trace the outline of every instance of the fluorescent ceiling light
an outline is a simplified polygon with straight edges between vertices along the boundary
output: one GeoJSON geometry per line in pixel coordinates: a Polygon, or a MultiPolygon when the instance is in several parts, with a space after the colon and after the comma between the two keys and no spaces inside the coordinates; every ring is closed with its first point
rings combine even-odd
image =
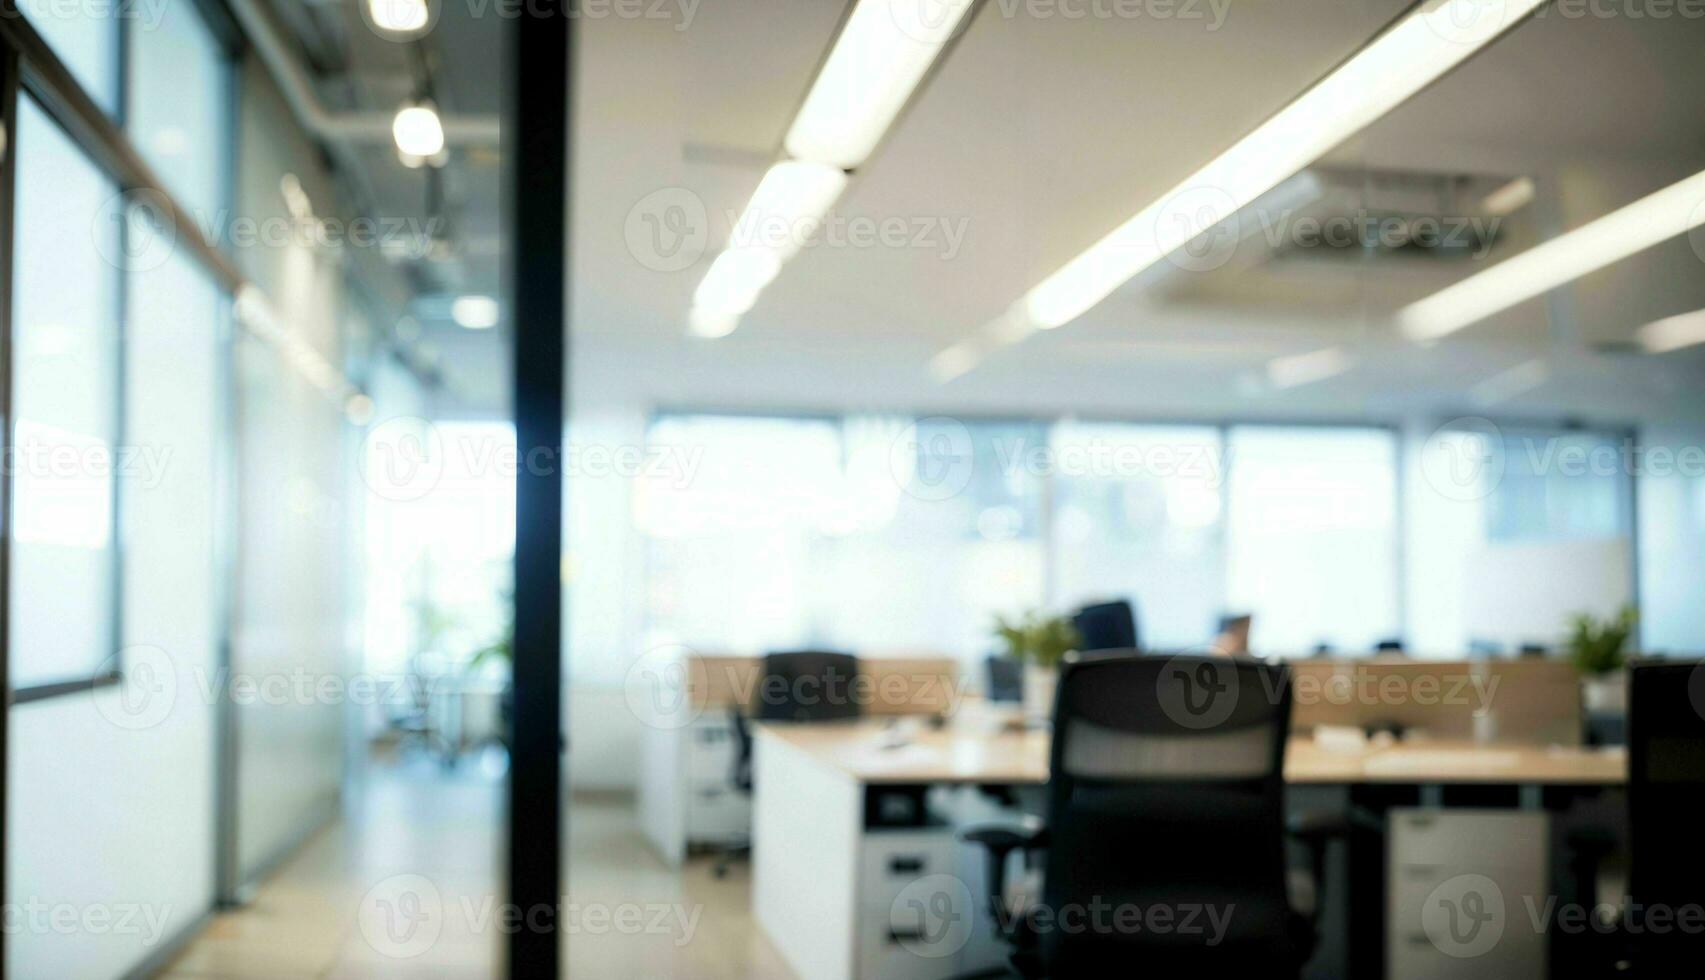
{"type": "Polygon", "coordinates": [[[1026,312],[1042,328],[1058,327],[1076,318],[1140,272],[1299,171],[1439,78],[1546,1],[1512,0],[1493,5],[1480,0],[1426,0],[1361,51],[1215,159],[1037,285],[1022,299],[1026,312]]]}
{"type": "Polygon", "coordinates": [[[1342,348],[1334,347],[1306,353],[1275,358],[1267,364],[1267,379],[1276,389],[1288,389],[1325,380],[1348,371],[1354,363],[1352,356],[1342,348]]]}
{"type": "Polygon", "coordinates": [[[847,184],[847,174],[837,167],[796,160],[775,163],[764,176],[731,234],[730,248],[763,248],[776,251],[779,261],[786,261],[819,229],[822,221],[847,184]]]}
{"type": "Polygon", "coordinates": [[[782,263],[793,256],[820,227],[824,217],[847,185],[847,174],[834,166],[786,159],[773,165],[766,173],[731,233],[729,247],[716,258],[695,292],[689,325],[695,335],[712,338],[729,335],[737,326],[739,317],[751,308],[761,291],[778,275],[782,263]]]}
{"type": "Polygon", "coordinates": [[[393,121],[392,132],[398,151],[407,156],[424,159],[436,156],[444,149],[445,141],[441,120],[433,103],[424,101],[419,103],[406,105],[398,111],[393,121]]]}
{"type": "Polygon", "coordinates": [[[455,299],[451,306],[451,318],[460,326],[467,329],[478,330],[488,329],[495,326],[499,319],[499,306],[496,300],[490,296],[476,295],[464,295],[455,299]]]}
{"type": "Polygon", "coordinates": [[[1550,368],[1545,360],[1536,358],[1514,366],[1474,385],[1469,392],[1470,399],[1478,406],[1489,407],[1500,404],[1537,389],[1550,379],[1550,368]]]}
{"type": "Polygon", "coordinates": [[[1701,172],[1539,245],[1399,310],[1395,318],[1404,335],[1417,342],[1432,342],[1515,305],[1686,232],[1705,221],[1705,172],[1701,172]]]}
{"type": "Polygon", "coordinates": [[[982,359],[984,352],[976,342],[965,339],[937,353],[931,360],[930,369],[931,375],[938,383],[945,384],[972,370],[982,359]]]}
{"type": "Polygon", "coordinates": [[[727,336],[779,270],[810,238],[847,185],[847,172],[867,160],[964,17],[973,0],[857,0],[785,138],[787,158],[771,166],[732,231],[727,250],[718,256],[695,292],[689,327],[694,334],[705,337],[727,336]]]}
{"type": "Polygon", "coordinates": [[[1665,353],[1691,346],[1705,343],[1705,309],[1669,317],[1647,324],[1638,330],[1637,337],[1641,346],[1650,353],[1665,353]]]}
{"type": "Polygon", "coordinates": [[[373,25],[383,31],[395,33],[414,33],[426,27],[429,19],[429,9],[426,0],[369,0],[367,8],[373,25]]]}
{"type": "Polygon", "coordinates": [[[1531,179],[1525,176],[1513,179],[1487,195],[1482,202],[1483,207],[1490,213],[1497,216],[1505,216],[1516,212],[1531,202],[1535,195],[1535,185],[1531,179]]]}
{"type": "Polygon", "coordinates": [[[725,337],[734,331],[739,323],[739,314],[716,312],[696,307],[691,310],[689,322],[691,333],[697,336],[709,339],[725,337]]]}
{"type": "Polygon", "coordinates": [[[874,150],[963,18],[972,0],[858,0],[855,5],[784,141],[790,156],[851,169],[861,165],[874,150]]]}
{"type": "Polygon", "coordinates": [[[758,248],[738,248],[722,252],[715,260],[694,293],[694,309],[705,313],[738,316],[751,308],[760,292],[779,273],[780,263],[778,255],[774,250],[758,248]]]}

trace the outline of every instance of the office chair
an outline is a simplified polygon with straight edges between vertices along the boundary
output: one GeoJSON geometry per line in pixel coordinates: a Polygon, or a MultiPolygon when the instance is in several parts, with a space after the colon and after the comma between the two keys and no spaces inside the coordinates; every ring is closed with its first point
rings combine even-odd
{"type": "MultiPolygon", "coordinates": [[[[745,709],[758,721],[798,723],[827,722],[856,719],[862,713],[853,689],[858,673],[858,660],[853,654],[815,651],[769,653],[761,660],[752,692],[752,703],[745,709]]],[[[730,782],[739,793],[750,796],[754,788],[752,771],[753,741],[745,713],[738,705],[730,709],[730,720],[735,739],[735,753],[730,782]]],[[[719,848],[712,872],[717,879],[726,876],[734,858],[750,853],[751,843],[748,835],[719,848]]]]}
{"type": "MultiPolygon", "coordinates": [[[[1682,909],[1705,906],[1705,849],[1699,845],[1699,815],[1705,811],[1705,661],[1645,661],[1633,663],[1629,668],[1629,702],[1627,728],[1628,910],[1664,909],[1672,921],[1682,909]]],[[[1621,923],[1613,935],[1590,954],[1596,961],[1588,974],[1667,978],[1691,974],[1697,967],[1701,939],[1696,932],[1679,928],[1657,929],[1654,920],[1621,923]]],[[[1599,860],[1614,848],[1614,839],[1590,831],[1570,836],[1577,892],[1586,908],[1597,908],[1596,882],[1599,860]]]]}
{"type": "MultiPolygon", "coordinates": [[[[1231,658],[1122,656],[1070,661],[1062,668],[1055,709],[1046,828],[983,827],[962,834],[987,850],[989,907],[1010,950],[1012,967],[1021,977],[1182,976],[1297,976],[1315,946],[1315,922],[1292,911],[1287,894],[1283,764],[1291,704],[1287,667],[1231,658]],[[1007,910],[1004,896],[1007,859],[1012,852],[1046,851],[1041,903],[1021,912],[1007,910]],[[1082,913],[1096,909],[1140,909],[1142,928],[1130,927],[1131,912],[1105,911],[1099,921],[1082,913]],[[1154,908],[1172,914],[1170,927],[1150,928],[1154,908]],[[1207,908],[1222,916],[1213,926],[1207,908]]],[[[1315,852],[1315,869],[1323,868],[1325,841],[1339,831],[1323,819],[1292,832],[1315,852]]]]}
{"type": "MultiPolygon", "coordinates": [[[[1705,810],[1705,661],[1645,662],[1629,668],[1628,789],[1630,844],[1629,893],[1631,907],[1680,909],[1705,905],[1705,849],[1700,842],[1700,819],[1705,810]]],[[[1630,956],[1638,975],[1676,977],[1697,969],[1701,939],[1693,931],[1671,930],[1661,934],[1648,928],[1635,939],[1630,956]]]]}
{"type": "Polygon", "coordinates": [[[990,702],[1022,702],[1023,670],[1022,664],[1017,658],[1001,655],[989,655],[985,662],[986,667],[987,697],[990,702]]]}
{"type": "Polygon", "coordinates": [[[1135,614],[1131,604],[1125,600],[1084,606],[1073,616],[1073,624],[1080,636],[1080,649],[1084,651],[1117,649],[1122,650],[1138,650],[1140,646],[1135,614]]]}

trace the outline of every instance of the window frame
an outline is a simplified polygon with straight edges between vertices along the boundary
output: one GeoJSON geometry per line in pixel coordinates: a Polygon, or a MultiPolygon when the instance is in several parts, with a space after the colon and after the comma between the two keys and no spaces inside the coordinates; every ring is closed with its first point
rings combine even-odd
{"type": "MultiPolygon", "coordinates": [[[[1303,417],[1296,418],[1168,415],[1123,415],[1099,413],[1022,413],[991,411],[945,411],[938,408],[917,409],[870,407],[852,411],[825,410],[821,408],[792,410],[785,406],[749,408],[687,403],[656,403],[646,412],[644,428],[648,445],[652,428],[661,420],[692,416],[730,418],[830,421],[840,427],[848,417],[866,412],[913,420],[947,416],[968,425],[1039,425],[1050,445],[1055,426],[1067,422],[1085,425],[1118,425],[1144,427],[1189,427],[1215,430],[1222,446],[1229,446],[1232,430],[1240,428],[1311,429],[1377,432],[1391,439],[1394,459],[1393,530],[1397,566],[1393,573],[1393,602],[1399,634],[1409,635],[1407,548],[1409,526],[1405,424],[1387,419],[1343,420],[1303,417]]],[[[1039,535],[1044,563],[1044,593],[1036,598],[1038,605],[1051,601],[1054,575],[1056,478],[1052,475],[1043,479],[1039,535]]],[[[1218,489],[1223,516],[1230,502],[1230,469],[1236,463],[1227,452],[1227,472],[1218,489]]],[[[1221,532],[1222,566],[1229,546],[1228,535],[1221,532]]],[[[649,628],[650,610],[641,610],[642,622],[649,628]]]]}
{"type": "MultiPolygon", "coordinates": [[[[0,124],[7,139],[0,151],[0,247],[0,420],[0,454],[9,459],[14,449],[14,274],[17,124],[20,101],[27,97],[109,181],[128,202],[144,197],[178,228],[178,240],[229,301],[246,288],[246,280],[224,252],[204,237],[186,209],[167,189],[133,144],[123,126],[128,113],[131,24],[119,17],[112,56],[116,75],[115,112],[107,113],[22,15],[14,0],[0,0],[0,124]]],[[[116,475],[112,484],[112,525],[109,657],[90,675],[72,671],[64,678],[13,688],[10,675],[11,599],[14,474],[0,476],[0,678],[10,704],[25,704],[120,684],[123,680],[124,495],[116,475]]],[[[116,362],[114,440],[122,445],[126,428],[126,348],[130,274],[115,267],[116,362]]],[[[210,4],[196,0],[190,5],[219,44],[225,72],[222,115],[232,117],[235,50],[229,25],[210,15],[210,4]]],[[[232,191],[231,162],[235,130],[226,132],[219,197],[228,202],[232,191]]],[[[128,231],[128,222],[119,222],[120,248],[128,231]]]]}

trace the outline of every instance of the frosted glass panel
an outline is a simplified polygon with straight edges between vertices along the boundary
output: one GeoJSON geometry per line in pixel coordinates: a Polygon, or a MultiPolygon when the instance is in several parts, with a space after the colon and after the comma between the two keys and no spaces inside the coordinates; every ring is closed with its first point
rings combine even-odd
{"type": "Polygon", "coordinates": [[[140,34],[154,28],[158,22],[158,6],[138,4],[71,2],[63,0],[22,0],[18,5],[26,19],[98,105],[111,114],[117,106],[118,85],[119,18],[113,14],[121,9],[132,17],[131,30],[140,34]]]}
{"type": "Polygon", "coordinates": [[[1054,468],[1052,553],[1055,606],[1064,610],[1114,598],[1131,601],[1136,611],[1143,646],[1163,650],[1199,648],[1211,641],[1224,608],[1223,500],[1226,467],[1220,431],[1213,427],[1169,427],[1070,422],[1057,425],[1052,435],[1054,468]]]}
{"type": "Polygon", "coordinates": [[[116,190],[29,98],[21,98],[17,125],[13,393],[14,482],[11,593],[11,678],[15,688],[91,677],[115,651],[113,631],[114,546],[113,483],[115,469],[134,462],[130,454],[115,451],[118,409],[117,269],[105,260],[116,242],[117,220],[108,220],[106,205],[116,190]]]}
{"type": "Polygon", "coordinates": [[[1340,652],[1362,652],[1399,633],[1396,497],[1397,455],[1395,435],[1383,430],[1240,427],[1230,430],[1228,601],[1234,609],[1254,614],[1250,647],[1259,655],[1299,654],[1323,645],[1340,652]]]}
{"type": "Polygon", "coordinates": [[[223,187],[222,164],[227,158],[227,86],[223,53],[193,4],[179,0],[161,5],[161,26],[152,30],[132,30],[129,34],[130,58],[127,124],[132,140],[172,194],[188,210],[201,232],[215,231],[223,187]]]}
{"type": "Polygon", "coordinates": [[[674,416],[657,420],[650,432],[651,453],[693,473],[691,480],[642,482],[636,502],[636,521],[648,538],[648,643],[683,643],[703,649],[761,651],[813,646],[860,651],[927,650],[976,657],[988,651],[991,616],[1029,609],[1042,601],[1044,570],[1040,531],[1043,473],[1025,463],[1029,451],[1046,448],[1046,429],[1036,422],[998,423],[868,416],[839,419],[674,416]]]}

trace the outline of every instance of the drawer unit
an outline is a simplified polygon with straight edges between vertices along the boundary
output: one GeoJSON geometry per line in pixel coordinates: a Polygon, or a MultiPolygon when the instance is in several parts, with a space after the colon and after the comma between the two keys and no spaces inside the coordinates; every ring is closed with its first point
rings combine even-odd
{"type": "Polygon", "coordinates": [[[886,909],[879,913],[872,911],[861,914],[856,949],[856,976],[862,980],[945,980],[958,974],[959,953],[964,941],[962,924],[927,915],[915,924],[892,920],[886,909]]]}
{"type": "Polygon", "coordinates": [[[909,885],[933,875],[951,875],[955,873],[955,842],[951,832],[943,827],[916,830],[867,832],[864,836],[860,857],[858,891],[864,909],[886,916],[893,903],[909,885]]]}
{"type": "Polygon", "coordinates": [[[1387,949],[1389,980],[1474,980],[1541,980],[1546,974],[1546,936],[1534,923],[1529,909],[1543,906],[1548,892],[1547,869],[1549,824],[1546,814],[1516,811],[1399,809],[1391,811],[1388,862],[1387,949]]]}
{"type": "Polygon", "coordinates": [[[956,843],[950,828],[931,828],[867,830],[861,841],[858,874],[857,976],[865,978],[900,978],[904,980],[935,980],[956,975],[959,955],[974,927],[975,905],[956,864],[956,843]]]}
{"type": "Polygon", "coordinates": [[[686,823],[687,840],[692,844],[725,844],[751,831],[751,799],[724,780],[722,784],[703,784],[690,786],[687,790],[686,823]]]}
{"type": "Polygon", "coordinates": [[[715,712],[698,718],[683,731],[683,765],[688,783],[697,786],[716,784],[731,785],[737,750],[736,739],[732,723],[725,713],[715,712]]]}

